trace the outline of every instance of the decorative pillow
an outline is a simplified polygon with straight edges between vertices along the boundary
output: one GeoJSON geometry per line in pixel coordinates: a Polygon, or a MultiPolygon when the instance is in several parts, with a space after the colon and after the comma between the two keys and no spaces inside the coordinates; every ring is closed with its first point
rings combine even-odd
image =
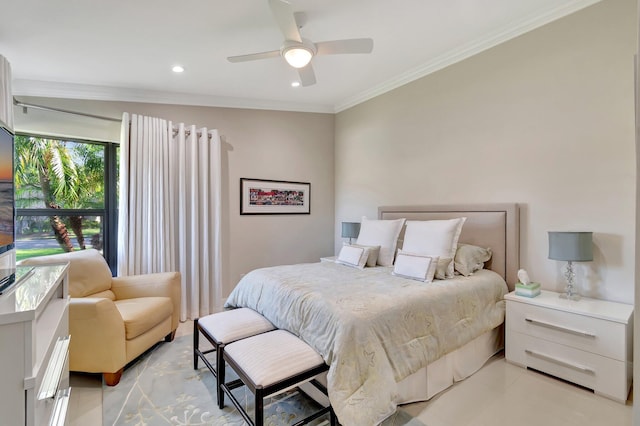
{"type": "Polygon", "coordinates": [[[392,266],[396,249],[398,237],[405,221],[404,218],[392,220],[370,220],[365,217],[362,217],[360,232],[356,244],[364,246],[380,246],[380,252],[377,260],[377,264],[383,266],[392,266]]]}
{"type": "Polygon", "coordinates": [[[354,244],[343,243],[343,245],[349,245],[355,247],[368,248],[369,252],[366,264],[367,267],[375,267],[376,265],[380,250],[380,246],[369,246],[354,244]]]}
{"type": "Polygon", "coordinates": [[[458,244],[454,262],[455,270],[461,274],[461,275],[468,276],[472,275],[476,271],[484,268],[484,263],[488,261],[492,256],[492,252],[490,248],[485,248],[473,245],[465,244],[458,244]]]}
{"type": "MultiPolygon", "coordinates": [[[[455,256],[458,240],[466,217],[446,220],[411,221],[407,221],[404,239],[403,250],[409,252],[431,256],[435,256],[453,259],[455,256]]],[[[449,278],[454,276],[454,267],[453,262],[448,264],[445,277],[449,278]]]]}
{"type": "Polygon", "coordinates": [[[369,255],[370,250],[367,248],[359,247],[355,247],[348,245],[342,246],[342,248],[335,262],[341,264],[348,266],[355,267],[360,269],[364,269],[366,263],[369,255]]]}
{"type": "Polygon", "coordinates": [[[453,261],[453,259],[452,258],[440,257],[438,260],[435,274],[434,278],[436,279],[443,280],[447,278],[446,274],[449,266],[453,261]]]}
{"type": "Polygon", "coordinates": [[[409,253],[399,249],[395,262],[392,274],[397,276],[425,282],[430,282],[433,280],[436,270],[438,262],[438,257],[422,255],[413,253],[409,253]]]}

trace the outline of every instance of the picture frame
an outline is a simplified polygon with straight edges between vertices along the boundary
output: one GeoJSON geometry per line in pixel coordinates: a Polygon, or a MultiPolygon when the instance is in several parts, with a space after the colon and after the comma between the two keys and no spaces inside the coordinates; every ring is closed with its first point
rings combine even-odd
{"type": "Polygon", "coordinates": [[[271,180],[244,178],[240,178],[240,214],[245,215],[274,214],[310,214],[310,183],[306,182],[302,182],[271,180]]]}

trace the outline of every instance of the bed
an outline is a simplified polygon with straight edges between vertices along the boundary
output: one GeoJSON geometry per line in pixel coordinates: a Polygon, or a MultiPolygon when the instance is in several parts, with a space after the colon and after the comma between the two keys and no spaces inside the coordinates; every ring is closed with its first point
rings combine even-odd
{"type": "MultiPolygon", "coordinates": [[[[376,425],[395,411],[397,404],[425,400],[476,371],[503,346],[504,296],[517,280],[519,236],[519,213],[517,204],[484,205],[392,206],[379,208],[378,220],[424,221],[466,218],[457,242],[492,248],[492,256],[483,269],[468,277],[456,277],[427,284],[392,275],[393,265],[358,269],[328,262],[263,268],[249,273],[240,281],[227,300],[227,307],[249,307],[262,314],[278,327],[294,333],[318,351],[330,366],[326,379],[331,402],[341,423],[351,425],[376,425]]],[[[399,249],[405,247],[405,226],[397,237],[399,249]]]]}

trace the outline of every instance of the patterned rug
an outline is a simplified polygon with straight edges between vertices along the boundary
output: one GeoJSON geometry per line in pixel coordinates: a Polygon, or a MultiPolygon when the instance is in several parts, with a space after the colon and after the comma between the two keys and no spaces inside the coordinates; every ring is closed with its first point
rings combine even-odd
{"type": "MultiPolygon", "coordinates": [[[[104,426],[121,425],[150,426],[163,425],[211,425],[220,426],[227,425],[240,426],[244,424],[242,417],[228,400],[224,410],[218,409],[216,401],[215,379],[200,360],[198,370],[193,369],[192,335],[187,335],[177,338],[171,343],[160,343],[139,358],[137,362],[125,369],[120,383],[114,387],[103,387],[103,422],[104,426]]],[[[292,391],[277,396],[270,400],[265,401],[265,425],[274,426],[290,425],[317,409],[316,403],[301,392],[292,391]]],[[[383,426],[425,426],[400,408],[399,410],[384,422],[383,426]]],[[[234,391],[252,416],[252,394],[243,387],[234,391]]],[[[312,425],[329,425],[328,416],[313,421],[312,425]]]]}

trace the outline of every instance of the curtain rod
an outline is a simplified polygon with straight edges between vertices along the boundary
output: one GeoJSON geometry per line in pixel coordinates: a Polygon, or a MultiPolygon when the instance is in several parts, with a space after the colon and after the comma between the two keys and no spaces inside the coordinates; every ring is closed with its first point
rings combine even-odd
{"type": "Polygon", "coordinates": [[[117,122],[121,123],[122,119],[91,114],[74,111],[58,108],[51,107],[40,105],[21,102],[14,98],[13,101],[14,105],[21,107],[25,109],[29,108],[69,114],[87,117],[103,120],[117,122]]]}
{"type": "MultiPolygon", "coordinates": [[[[16,100],[18,99],[13,98],[14,105],[25,108],[37,109],[41,110],[57,112],[81,116],[115,122],[121,123],[123,119],[118,119],[110,117],[103,116],[85,113],[63,109],[57,108],[34,104],[26,103],[16,100]]],[[[178,130],[174,128],[173,131],[174,137],[178,132],[178,130]]],[[[186,135],[190,135],[190,130],[186,130],[186,135]]],[[[197,131],[197,135],[201,135],[201,131],[197,131]]],[[[210,133],[207,138],[211,138],[210,133]]]]}

